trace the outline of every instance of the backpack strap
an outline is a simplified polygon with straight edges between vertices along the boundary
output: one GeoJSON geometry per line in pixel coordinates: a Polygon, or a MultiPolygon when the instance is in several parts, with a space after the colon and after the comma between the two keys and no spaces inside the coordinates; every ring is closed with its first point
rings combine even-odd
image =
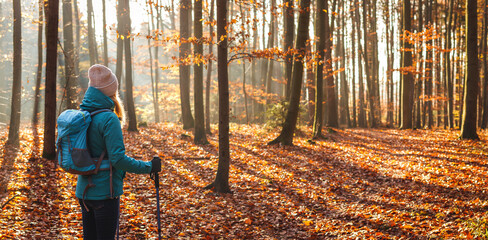
{"type": "Polygon", "coordinates": [[[89,212],[90,211],[85,202],[85,199],[88,188],[94,187],[97,185],[93,184],[92,177],[92,175],[89,175],[88,178],[88,185],[85,187],[82,198],[83,204],[87,212],[89,212]]]}

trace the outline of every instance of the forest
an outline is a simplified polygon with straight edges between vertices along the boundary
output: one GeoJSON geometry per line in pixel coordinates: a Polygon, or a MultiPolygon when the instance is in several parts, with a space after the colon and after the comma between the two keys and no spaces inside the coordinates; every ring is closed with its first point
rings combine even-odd
{"type": "Polygon", "coordinates": [[[118,0],[0,0],[0,226],[0,239],[79,239],[83,238],[80,206],[75,196],[77,176],[64,172],[56,163],[57,118],[66,109],[78,109],[89,86],[88,69],[96,63],[111,69],[118,80],[118,91],[125,107],[127,122],[122,126],[126,155],[147,161],[156,155],[162,159],[161,188],[156,188],[148,175],[128,174],[120,202],[120,234],[123,239],[156,239],[159,231],[167,239],[488,239],[488,78],[484,75],[488,69],[488,1],[481,0],[118,0]],[[161,229],[156,225],[156,198],[161,201],[161,229]]]}

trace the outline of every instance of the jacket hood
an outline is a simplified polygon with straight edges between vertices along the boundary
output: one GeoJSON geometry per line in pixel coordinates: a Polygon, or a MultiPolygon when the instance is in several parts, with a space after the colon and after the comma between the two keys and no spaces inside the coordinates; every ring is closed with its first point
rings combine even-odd
{"type": "Polygon", "coordinates": [[[93,87],[89,87],[85,93],[84,98],[81,105],[80,106],[81,109],[91,112],[100,109],[112,109],[113,111],[114,106],[114,102],[107,96],[104,94],[99,90],[93,87]]]}

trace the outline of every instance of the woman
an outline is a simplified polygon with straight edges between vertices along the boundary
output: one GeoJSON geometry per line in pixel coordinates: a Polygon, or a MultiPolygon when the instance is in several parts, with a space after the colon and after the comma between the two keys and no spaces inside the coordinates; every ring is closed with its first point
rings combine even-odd
{"type": "Polygon", "coordinates": [[[105,150],[105,159],[108,159],[112,167],[112,171],[104,170],[90,177],[79,175],[76,190],[76,195],[82,208],[83,230],[84,239],[114,239],[118,225],[120,196],[123,192],[123,181],[126,172],[142,174],[161,171],[161,160],[156,158],[149,162],[136,160],[125,155],[125,150],[121,128],[124,121],[124,108],[118,96],[118,83],[117,79],[110,69],[102,65],[95,64],[88,71],[89,85],[80,108],[90,112],[102,109],[109,109],[113,111],[102,112],[93,116],[87,135],[88,139],[88,147],[93,157],[101,156],[105,150]]]}

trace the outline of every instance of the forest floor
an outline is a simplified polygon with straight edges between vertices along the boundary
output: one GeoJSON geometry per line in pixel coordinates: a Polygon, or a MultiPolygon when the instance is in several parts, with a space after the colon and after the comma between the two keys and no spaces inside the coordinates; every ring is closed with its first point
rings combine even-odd
{"type": "MultiPolygon", "coordinates": [[[[458,131],[440,130],[352,129],[340,129],[326,134],[327,138],[319,141],[309,141],[310,129],[302,128],[294,139],[295,146],[266,146],[267,142],[277,136],[277,130],[270,131],[258,125],[231,125],[231,159],[230,182],[233,193],[220,195],[202,188],[213,181],[217,167],[218,137],[215,132],[209,139],[210,145],[199,146],[192,143],[192,132],[180,130],[182,126],[166,123],[140,128],[139,134],[124,132],[127,154],[138,159],[150,160],[152,156],[159,155],[163,158],[160,179],[161,186],[160,193],[163,238],[176,239],[463,239],[488,237],[488,132],[479,133],[482,141],[462,141],[457,139],[458,131]]],[[[76,177],[56,169],[54,163],[39,157],[42,141],[37,138],[28,127],[21,131],[21,144],[18,150],[6,148],[7,130],[0,128],[0,239],[76,239],[82,237],[81,212],[74,195],[76,177]]],[[[156,239],[157,233],[155,187],[148,175],[127,174],[121,203],[120,232],[122,239],[156,239]]]]}

